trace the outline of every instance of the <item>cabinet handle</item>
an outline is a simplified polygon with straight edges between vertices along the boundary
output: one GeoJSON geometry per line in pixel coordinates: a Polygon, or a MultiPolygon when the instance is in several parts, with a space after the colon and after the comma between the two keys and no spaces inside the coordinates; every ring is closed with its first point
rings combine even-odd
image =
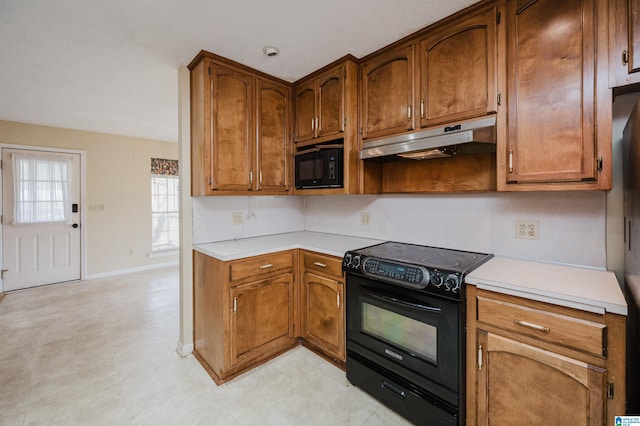
{"type": "Polygon", "coordinates": [[[316,131],[319,131],[319,119],[320,118],[316,117],[315,122],[315,127],[316,131]]]}
{"type": "Polygon", "coordinates": [[[629,54],[628,50],[623,50],[622,55],[622,64],[626,66],[629,62],[629,54]]]}
{"type": "Polygon", "coordinates": [[[547,333],[550,332],[550,328],[536,324],[516,319],[515,324],[525,327],[531,328],[537,330],[542,331],[547,333]]]}
{"type": "Polygon", "coordinates": [[[480,371],[482,370],[483,362],[482,345],[479,345],[478,348],[478,370],[480,371]]]}
{"type": "Polygon", "coordinates": [[[253,173],[251,169],[250,173],[250,177],[249,175],[250,179],[250,184],[254,183],[253,182],[253,173]]]}
{"type": "Polygon", "coordinates": [[[236,314],[237,312],[237,298],[238,297],[234,296],[233,301],[233,313],[236,314]]]}
{"type": "Polygon", "coordinates": [[[259,269],[265,269],[270,268],[274,265],[271,263],[267,264],[265,264],[260,266],[259,269]]]}
{"type": "Polygon", "coordinates": [[[421,100],[420,109],[421,114],[421,118],[424,118],[425,117],[424,106],[424,100],[421,100]]]}
{"type": "Polygon", "coordinates": [[[259,174],[259,184],[262,185],[263,178],[262,177],[262,172],[260,169],[259,174]]]}
{"type": "Polygon", "coordinates": [[[412,114],[412,110],[411,105],[408,105],[407,110],[408,121],[412,120],[411,119],[412,114]]]}
{"type": "Polygon", "coordinates": [[[510,150],[509,151],[508,163],[509,173],[512,173],[513,171],[513,152],[514,151],[510,150]]]}
{"type": "Polygon", "coordinates": [[[337,308],[340,308],[340,294],[338,293],[336,293],[337,299],[337,308]]]}
{"type": "Polygon", "coordinates": [[[314,266],[315,265],[322,268],[326,268],[326,264],[325,264],[318,262],[314,262],[314,266]]]}

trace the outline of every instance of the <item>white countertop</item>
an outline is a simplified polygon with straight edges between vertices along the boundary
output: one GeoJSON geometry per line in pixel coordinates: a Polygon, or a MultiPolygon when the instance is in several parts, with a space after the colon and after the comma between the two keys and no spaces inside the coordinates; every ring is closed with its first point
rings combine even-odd
{"type": "Polygon", "coordinates": [[[479,288],[583,310],[602,314],[608,312],[627,316],[627,306],[623,293],[613,272],[602,270],[512,259],[500,257],[494,257],[469,274],[465,280],[468,284],[474,284],[479,288]]]}
{"type": "Polygon", "coordinates": [[[241,258],[265,254],[292,249],[301,248],[339,257],[343,256],[346,251],[374,245],[385,241],[379,240],[316,232],[303,231],[226,241],[193,245],[194,250],[223,261],[235,260],[241,258]]]}

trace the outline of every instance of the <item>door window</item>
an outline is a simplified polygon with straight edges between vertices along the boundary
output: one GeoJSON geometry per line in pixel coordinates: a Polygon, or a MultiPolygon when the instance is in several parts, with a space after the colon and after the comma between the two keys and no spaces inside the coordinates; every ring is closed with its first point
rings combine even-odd
{"type": "Polygon", "coordinates": [[[71,204],[69,199],[70,189],[70,173],[72,162],[72,158],[26,153],[13,153],[12,157],[14,188],[14,210],[13,225],[53,224],[71,224],[71,204]]]}

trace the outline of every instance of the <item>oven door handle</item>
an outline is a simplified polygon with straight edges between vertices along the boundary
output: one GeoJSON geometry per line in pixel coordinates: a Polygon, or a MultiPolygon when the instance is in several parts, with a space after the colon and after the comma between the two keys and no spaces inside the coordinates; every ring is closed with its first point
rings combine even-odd
{"type": "Polygon", "coordinates": [[[422,310],[434,313],[441,313],[442,309],[438,307],[433,306],[420,303],[411,302],[404,300],[399,299],[394,297],[373,292],[367,289],[368,290],[363,291],[371,297],[388,302],[396,304],[401,306],[413,308],[422,310]]]}

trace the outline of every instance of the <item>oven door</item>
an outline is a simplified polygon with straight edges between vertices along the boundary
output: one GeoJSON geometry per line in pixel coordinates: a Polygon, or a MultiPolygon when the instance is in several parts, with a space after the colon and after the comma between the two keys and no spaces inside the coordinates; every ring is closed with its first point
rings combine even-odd
{"type": "MultiPolygon", "coordinates": [[[[414,381],[419,385],[432,381],[453,391],[452,395],[457,395],[459,384],[460,340],[459,311],[460,307],[458,302],[444,299],[414,290],[347,273],[347,345],[352,350],[393,372],[414,381]]],[[[422,386],[429,390],[433,390],[432,386],[422,386]]]]}

